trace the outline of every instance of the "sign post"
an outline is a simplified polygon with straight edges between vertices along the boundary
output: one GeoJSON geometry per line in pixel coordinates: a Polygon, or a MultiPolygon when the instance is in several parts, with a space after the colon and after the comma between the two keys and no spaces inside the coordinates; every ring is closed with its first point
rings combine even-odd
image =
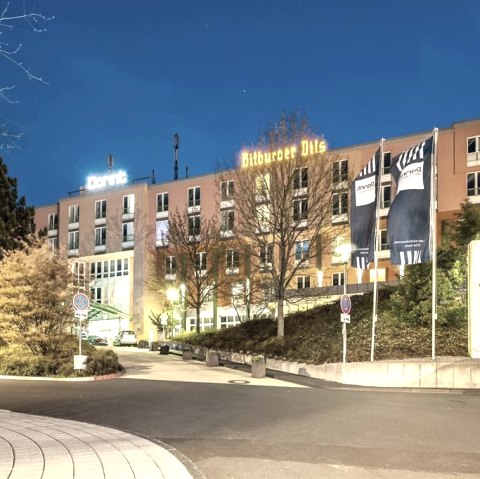
{"type": "Polygon", "coordinates": [[[346,363],[347,341],[347,323],[350,323],[351,300],[350,296],[346,292],[346,281],[344,284],[344,293],[340,300],[341,318],[342,326],[343,348],[343,363],[346,363]]]}
{"type": "Polygon", "coordinates": [[[73,300],[73,306],[75,311],[75,315],[79,320],[79,352],[78,356],[74,356],[74,369],[85,369],[86,356],[82,355],[82,340],[81,336],[82,324],[82,318],[88,318],[88,312],[90,304],[90,300],[86,294],[79,292],[74,295],[73,300]]]}

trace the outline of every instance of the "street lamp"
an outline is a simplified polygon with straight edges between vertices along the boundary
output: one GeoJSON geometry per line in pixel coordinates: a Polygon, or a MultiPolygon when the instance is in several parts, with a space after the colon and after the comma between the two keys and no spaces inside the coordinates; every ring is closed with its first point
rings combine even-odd
{"type": "Polygon", "coordinates": [[[170,310],[172,321],[172,333],[171,335],[173,339],[174,321],[174,311],[173,309],[174,303],[178,302],[179,298],[179,291],[177,288],[171,287],[169,288],[168,288],[166,292],[167,300],[169,301],[170,305],[170,310]]]}

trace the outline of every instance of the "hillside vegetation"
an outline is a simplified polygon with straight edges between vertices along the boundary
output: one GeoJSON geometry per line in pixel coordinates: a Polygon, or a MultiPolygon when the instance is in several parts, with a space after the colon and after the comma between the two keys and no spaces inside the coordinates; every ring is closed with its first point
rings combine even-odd
{"type": "MultiPolygon", "coordinates": [[[[236,327],[215,331],[207,331],[200,333],[184,334],[176,339],[191,345],[199,345],[213,349],[231,350],[263,354],[269,357],[278,357],[316,364],[342,362],[342,339],[339,303],[335,303],[286,316],[284,339],[276,338],[276,321],[264,319],[248,321],[236,327]]],[[[388,307],[389,291],[382,291],[380,295],[379,308],[379,317],[376,328],[376,338],[375,359],[401,359],[425,357],[431,357],[431,325],[416,324],[395,318],[388,307]]],[[[372,310],[372,294],[352,297],[351,323],[347,327],[347,358],[349,362],[370,360],[372,310]]],[[[436,356],[467,356],[467,323],[466,319],[452,324],[438,324],[436,330],[436,356]]]]}

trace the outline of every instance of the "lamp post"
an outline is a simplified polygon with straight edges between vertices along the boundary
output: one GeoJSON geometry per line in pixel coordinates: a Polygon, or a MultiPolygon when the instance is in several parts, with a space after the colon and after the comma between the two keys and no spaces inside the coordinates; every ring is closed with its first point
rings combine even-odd
{"type": "Polygon", "coordinates": [[[179,290],[176,288],[172,287],[167,289],[166,294],[168,302],[169,300],[170,307],[170,311],[172,322],[172,330],[171,335],[173,339],[174,325],[174,303],[178,302],[179,298],[179,290]]]}

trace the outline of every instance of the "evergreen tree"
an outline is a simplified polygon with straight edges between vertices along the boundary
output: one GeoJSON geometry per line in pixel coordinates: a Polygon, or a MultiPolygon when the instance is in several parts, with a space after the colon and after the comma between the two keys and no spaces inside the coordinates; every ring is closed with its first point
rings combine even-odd
{"type": "Polygon", "coordinates": [[[34,231],[35,227],[34,222],[34,208],[26,205],[25,197],[18,197],[17,186],[17,180],[8,176],[8,169],[0,156],[0,258],[2,258],[5,252],[11,250],[18,249],[24,242],[28,241],[29,237],[34,231]]]}

